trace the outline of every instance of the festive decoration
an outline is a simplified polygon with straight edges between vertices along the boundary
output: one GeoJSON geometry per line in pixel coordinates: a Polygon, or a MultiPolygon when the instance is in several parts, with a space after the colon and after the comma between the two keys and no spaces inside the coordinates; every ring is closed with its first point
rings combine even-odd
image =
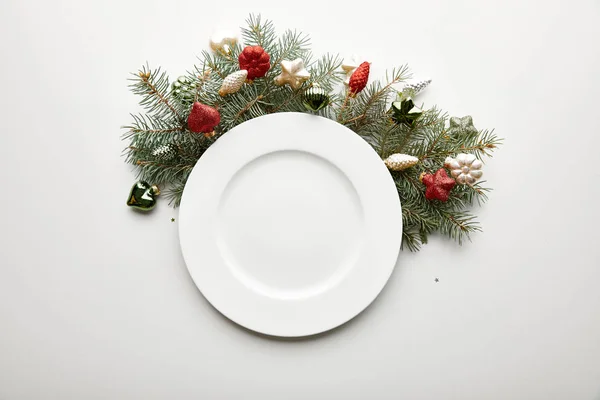
{"type": "Polygon", "coordinates": [[[214,136],[214,129],[220,122],[220,114],[215,108],[196,102],[195,102],[189,115],[187,121],[188,128],[195,133],[204,133],[208,137],[214,136]]]}
{"type": "Polygon", "coordinates": [[[470,135],[477,135],[478,131],[473,124],[473,120],[471,116],[466,116],[461,118],[455,117],[450,118],[449,128],[446,130],[450,134],[457,134],[464,133],[470,135]]]}
{"type": "Polygon", "coordinates": [[[172,93],[177,97],[181,99],[193,99],[195,94],[195,88],[192,82],[188,78],[184,76],[180,76],[177,80],[172,83],[172,93]]]}
{"type": "Polygon", "coordinates": [[[409,99],[398,101],[392,103],[392,118],[396,123],[401,124],[405,124],[411,126],[422,114],[422,110],[414,105],[413,100],[409,98],[409,99]]]}
{"type": "Polygon", "coordinates": [[[422,80],[417,80],[409,81],[405,83],[402,89],[402,93],[405,98],[410,98],[415,96],[424,90],[432,81],[431,79],[426,79],[422,80]]]}
{"type": "Polygon", "coordinates": [[[326,91],[320,87],[316,86],[313,86],[306,91],[304,95],[304,104],[307,109],[311,111],[318,111],[330,104],[330,98],[326,91]]]}
{"type": "Polygon", "coordinates": [[[397,153],[391,155],[384,160],[384,164],[392,171],[401,171],[411,167],[415,165],[419,162],[418,158],[413,156],[404,154],[397,153]]]}
{"type": "Polygon", "coordinates": [[[360,92],[365,88],[368,81],[370,69],[370,63],[364,61],[352,74],[349,81],[349,85],[350,93],[354,96],[360,92]]]}
{"type": "Polygon", "coordinates": [[[345,85],[349,85],[350,78],[354,72],[359,66],[360,65],[360,61],[358,61],[358,57],[354,55],[347,60],[344,60],[343,64],[341,66],[342,69],[346,75],[346,77],[344,81],[345,85]]]}
{"type": "Polygon", "coordinates": [[[224,96],[228,94],[236,93],[243,85],[248,75],[248,71],[244,70],[240,70],[233,73],[227,76],[224,80],[219,91],[219,96],[224,96]]]}
{"type": "Polygon", "coordinates": [[[285,60],[281,62],[281,67],[282,71],[281,74],[274,78],[274,83],[280,86],[287,84],[289,85],[294,89],[299,89],[302,84],[310,78],[310,74],[304,67],[304,62],[300,57],[292,61],[285,60]]]}
{"type": "Polygon", "coordinates": [[[236,34],[232,32],[226,31],[218,31],[213,34],[210,39],[209,43],[212,50],[216,52],[220,52],[225,54],[229,54],[233,46],[237,43],[238,39],[236,34]]]}
{"type": "Polygon", "coordinates": [[[248,80],[253,80],[256,78],[264,77],[270,68],[270,55],[260,46],[247,46],[240,54],[238,58],[240,70],[248,70],[248,80]]]}
{"type": "Polygon", "coordinates": [[[159,188],[155,185],[151,185],[144,181],[140,181],[133,185],[131,190],[127,201],[127,205],[139,210],[146,211],[152,210],[155,207],[156,203],[155,197],[160,194],[159,188]]]}
{"type": "Polygon", "coordinates": [[[427,188],[424,196],[429,200],[438,200],[444,202],[448,200],[450,192],[456,184],[455,180],[449,177],[448,176],[445,169],[441,168],[434,174],[422,174],[421,179],[427,188]]]}
{"type": "Polygon", "coordinates": [[[471,185],[481,178],[483,174],[481,170],[483,163],[479,160],[477,160],[475,155],[462,153],[456,156],[456,158],[447,157],[445,161],[445,166],[451,170],[451,175],[455,178],[457,183],[471,185]]]}
{"type": "Polygon", "coordinates": [[[161,162],[170,161],[174,160],[178,154],[178,149],[176,145],[170,144],[164,144],[166,145],[161,145],[157,147],[153,150],[151,154],[154,159],[161,162]]]}
{"type": "MultiPolygon", "coordinates": [[[[126,160],[136,167],[136,172],[144,182],[165,182],[165,195],[175,207],[179,204],[187,180],[198,159],[215,141],[196,136],[193,132],[212,138],[217,128],[219,135],[250,119],[277,112],[316,112],[346,126],[369,144],[378,155],[388,156],[384,161],[396,186],[403,213],[403,249],[417,250],[426,242],[430,234],[441,233],[461,243],[480,228],[470,206],[484,201],[489,190],[481,181],[476,185],[469,184],[481,177],[480,160],[492,155],[501,141],[492,130],[476,130],[471,117],[451,118],[436,106],[428,106],[424,111],[414,105],[413,98],[429,81],[409,81],[394,102],[389,100],[410,76],[408,66],[397,66],[387,73],[385,80],[368,85],[370,64],[328,55],[319,57],[312,54],[306,36],[298,33],[287,33],[278,37],[274,25],[252,15],[241,32],[244,42],[240,48],[233,34],[214,35],[211,39],[212,54],[202,53],[197,65],[189,69],[195,75],[179,78],[172,86],[165,71],[143,67],[133,75],[130,88],[140,99],[142,113],[136,113],[124,136],[128,142],[126,160]],[[281,71],[277,68],[270,69],[271,57],[279,63],[289,57],[294,61],[284,61],[281,71]],[[335,92],[345,78],[349,80],[347,90],[335,92]],[[297,90],[284,90],[273,81],[294,86],[297,90]],[[302,67],[293,59],[313,60],[302,67]],[[244,84],[242,71],[246,71],[251,84],[244,84]],[[423,185],[418,182],[423,171],[438,171],[423,175],[423,185]]],[[[142,197],[143,193],[136,193],[135,199],[142,197]]]]}

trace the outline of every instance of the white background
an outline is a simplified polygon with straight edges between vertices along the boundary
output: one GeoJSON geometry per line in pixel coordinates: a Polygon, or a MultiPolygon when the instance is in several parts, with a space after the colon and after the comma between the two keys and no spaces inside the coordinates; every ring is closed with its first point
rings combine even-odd
{"type": "Polygon", "coordinates": [[[264,1],[37,1],[3,0],[0,6],[0,36],[2,91],[0,98],[1,253],[0,284],[0,399],[7,399],[544,399],[600,399],[600,248],[598,241],[600,181],[598,148],[600,144],[597,109],[600,86],[600,3],[596,0],[546,1],[467,1],[357,2],[295,1],[271,3],[264,1]],[[225,319],[206,302],[190,279],[178,247],[176,212],[163,201],[150,216],[132,212],[124,203],[134,177],[121,157],[120,126],[129,123],[129,112],[137,111],[136,98],[127,91],[127,76],[145,62],[166,68],[174,78],[191,67],[214,28],[238,27],[250,12],[262,12],[281,28],[297,28],[312,35],[315,52],[357,53],[373,63],[373,78],[395,65],[409,63],[416,74],[432,76],[434,83],[421,99],[458,116],[472,114],[477,128],[493,127],[507,142],[485,169],[486,177],[494,189],[489,203],[477,211],[486,231],[464,247],[438,238],[417,254],[402,253],[388,286],[365,313],[341,328],[319,337],[293,341],[262,337],[243,330],[225,319]]]}

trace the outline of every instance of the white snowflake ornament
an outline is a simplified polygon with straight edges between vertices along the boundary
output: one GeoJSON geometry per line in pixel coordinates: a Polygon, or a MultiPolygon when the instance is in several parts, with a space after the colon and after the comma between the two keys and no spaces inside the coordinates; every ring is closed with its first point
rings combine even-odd
{"type": "Polygon", "coordinates": [[[300,57],[292,61],[285,60],[280,63],[282,70],[281,74],[277,76],[274,80],[277,85],[281,86],[286,84],[290,85],[294,89],[298,89],[306,81],[310,78],[310,74],[304,67],[304,62],[300,57]]]}
{"type": "Polygon", "coordinates": [[[384,164],[392,171],[401,171],[411,167],[415,165],[419,162],[418,158],[410,155],[397,153],[391,155],[384,160],[384,164]]]}
{"type": "Polygon", "coordinates": [[[470,185],[474,184],[477,180],[481,178],[483,174],[481,170],[483,163],[474,156],[475,155],[462,153],[456,156],[456,158],[448,157],[445,161],[445,166],[451,171],[451,175],[456,179],[457,183],[465,185],[465,184],[470,185]]]}
{"type": "Polygon", "coordinates": [[[219,91],[219,95],[223,96],[234,93],[240,90],[246,80],[248,74],[248,70],[241,70],[230,74],[224,79],[221,87],[219,91]]]}

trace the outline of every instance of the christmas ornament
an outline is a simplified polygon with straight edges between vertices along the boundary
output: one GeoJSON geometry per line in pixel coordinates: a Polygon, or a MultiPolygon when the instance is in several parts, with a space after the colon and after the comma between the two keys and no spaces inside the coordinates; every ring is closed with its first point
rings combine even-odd
{"type": "Polygon", "coordinates": [[[216,31],[210,38],[209,44],[211,49],[215,52],[219,52],[227,54],[231,52],[232,47],[234,47],[238,41],[237,35],[235,33],[228,31],[216,31]]]}
{"type": "Polygon", "coordinates": [[[345,72],[346,76],[344,83],[349,86],[350,77],[358,67],[360,64],[356,55],[354,55],[347,60],[344,60],[343,64],[341,66],[342,70],[345,72]]]}
{"type": "Polygon", "coordinates": [[[243,85],[248,75],[248,70],[241,70],[233,73],[229,75],[225,78],[219,91],[219,95],[223,96],[237,92],[243,85]]]}
{"type": "Polygon", "coordinates": [[[147,211],[151,210],[155,207],[156,203],[155,197],[160,194],[159,188],[155,185],[151,185],[144,181],[140,181],[133,185],[128,198],[127,205],[132,207],[143,211],[147,211]]]}
{"type": "Polygon", "coordinates": [[[472,154],[461,153],[456,156],[456,158],[447,157],[445,161],[445,166],[451,170],[451,174],[459,184],[466,184],[471,185],[481,178],[483,174],[481,170],[483,163],[472,154]]]}
{"type": "Polygon", "coordinates": [[[449,127],[446,131],[450,134],[464,133],[472,135],[477,135],[478,131],[473,124],[473,120],[471,116],[466,116],[461,118],[457,117],[451,117],[449,127]]]}
{"type": "Polygon", "coordinates": [[[206,137],[210,137],[214,136],[214,129],[220,122],[220,114],[215,108],[196,102],[193,105],[187,121],[188,128],[195,133],[204,133],[206,137]]]}
{"type": "Polygon", "coordinates": [[[401,171],[411,167],[415,165],[419,162],[418,158],[410,155],[397,153],[391,155],[384,160],[384,164],[392,171],[401,171]]]}
{"type": "Polygon", "coordinates": [[[155,148],[151,153],[154,160],[161,161],[171,161],[175,159],[178,154],[178,147],[173,144],[164,144],[166,145],[161,145],[155,148]]]}
{"type": "Polygon", "coordinates": [[[392,105],[392,118],[396,123],[401,124],[405,124],[411,126],[422,114],[422,110],[414,105],[413,99],[407,98],[409,99],[393,102],[392,105]]]}
{"type": "Polygon", "coordinates": [[[253,80],[265,76],[270,68],[270,55],[260,46],[247,46],[240,54],[238,58],[240,70],[248,70],[248,80],[253,80]]]}
{"type": "Polygon", "coordinates": [[[307,90],[304,94],[303,104],[308,110],[313,111],[318,111],[330,104],[330,98],[324,89],[315,85],[307,90]]]}
{"type": "Polygon", "coordinates": [[[421,180],[427,188],[424,196],[429,200],[439,200],[443,202],[448,200],[450,192],[457,182],[448,176],[445,169],[441,168],[433,174],[422,174],[421,180]]]}
{"type": "Polygon", "coordinates": [[[378,83],[370,73],[370,67],[365,58],[349,57],[341,62],[338,56],[314,54],[307,44],[309,38],[300,33],[278,35],[273,23],[251,15],[243,30],[246,43],[242,45],[239,32],[218,32],[211,36],[209,52],[201,52],[198,62],[173,82],[163,70],[143,66],[132,75],[130,89],[143,105],[126,126],[126,161],[139,167],[146,182],[170,185],[169,200],[173,206],[179,205],[188,176],[195,163],[218,137],[246,121],[276,112],[302,112],[321,115],[358,133],[361,138],[378,153],[383,155],[381,168],[387,168],[410,215],[405,220],[402,245],[405,249],[418,250],[435,230],[445,233],[460,242],[477,230],[476,211],[468,207],[484,199],[489,189],[484,181],[482,162],[461,153],[471,153],[483,161],[495,151],[502,140],[492,131],[476,130],[471,117],[451,118],[438,106],[422,111],[416,97],[431,83],[424,75],[407,81],[410,71],[405,67],[396,68],[378,83]],[[422,171],[432,174],[421,183],[415,181],[422,171]],[[436,186],[436,175],[447,180],[436,186]],[[450,222],[460,225],[460,229],[450,229],[450,222]],[[446,175],[436,173],[440,167],[444,167],[446,175]],[[336,86],[345,78],[347,87],[336,86]]]}
{"type": "Polygon", "coordinates": [[[290,85],[294,89],[298,89],[306,81],[310,78],[310,74],[304,67],[304,61],[300,57],[292,61],[285,60],[280,63],[282,71],[281,74],[274,78],[275,84],[281,86],[286,84],[290,85]]]}
{"type": "Polygon", "coordinates": [[[423,80],[413,80],[406,83],[402,89],[402,93],[405,98],[409,98],[415,96],[424,90],[432,81],[431,79],[425,79],[423,80]]]}
{"type": "Polygon", "coordinates": [[[363,90],[366,86],[368,81],[370,69],[370,63],[364,61],[352,74],[349,81],[349,85],[350,93],[354,96],[363,90]]]}
{"type": "Polygon", "coordinates": [[[177,80],[173,82],[171,87],[173,95],[181,99],[193,99],[195,95],[195,88],[191,80],[184,76],[180,76],[177,80]]]}

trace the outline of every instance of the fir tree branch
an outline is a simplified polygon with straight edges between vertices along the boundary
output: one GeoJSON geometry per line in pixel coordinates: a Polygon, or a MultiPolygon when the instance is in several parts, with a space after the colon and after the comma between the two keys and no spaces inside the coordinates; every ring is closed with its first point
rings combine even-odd
{"type": "Polygon", "coordinates": [[[486,201],[489,190],[482,181],[472,185],[456,185],[446,203],[425,198],[425,186],[418,179],[422,172],[431,173],[444,166],[445,158],[462,152],[473,154],[479,158],[490,156],[502,141],[491,131],[447,130],[448,116],[435,108],[427,110],[412,124],[398,124],[391,119],[390,98],[395,90],[393,86],[409,77],[408,69],[405,65],[387,74],[383,83],[374,80],[357,96],[351,97],[348,89],[342,92],[333,92],[345,75],[340,69],[341,58],[328,54],[312,62],[308,36],[295,31],[287,31],[279,38],[271,21],[263,21],[260,16],[249,16],[247,27],[241,30],[245,45],[261,45],[271,56],[272,67],[264,77],[255,79],[252,84],[244,84],[238,92],[222,97],[217,93],[225,78],[231,73],[239,70],[238,58],[243,45],[232,46],[229,52],[202,52],[199,63],[187,77],[194,90],[194,96],[179,96],[172,92],[166,74],[158,69],[152,72],[144,66],[135,76],[130,86],[133,93],[141,96],[141,104],[146,113],[132,115],[133,123],[126,127],[125,139],[129,140],[129,146],[124,150],[128,162],[136,166],[138,177],[152,183],[166,184],[165,195],[174,206],[178,206],[189,174],[197,161],[216,139],[209,139],[187,130],[185,121],[194,100],[216,107],[222,119],[216,130],[221,134],[247,120],[276,112],[305,112],[304,95],[307,89],[317,86],[329,93],[329,106],[316,113],[344,124],[362,137],[383,158],[395,153],[410,154],[420,159],[418,164],[401,172],[391,172],[401,201],[403,227],[402,248],[418,251],[432,233],[441,233],[461,243],[473,233],[482,230],[469,209],[476,202],[480,204],[486,201]],[[281,72],[280,61],[302,58],[311,77],[298,91],[286,86],[276,86],[272,79],[281,72]],[[177,146],[177,156],[166,161],[155,155],[154,150],[163,145],[177,146]]]}
{"type": "MultiPolygon", "coordinates": [[[[155,97],[159,103],[163,104],[172,112],[174,116],[180,119],[180,115],[178,111],[171,105],[166,95],[163,95],[164,89],[160,88],[156,81],[154,77],[158,75],[158,81],[162,81],[165,80],[165,76],[160,74],[160,68],[152,72],[143,67],[138,73],[141,82],[146,88],[146,94],[151,97],[155,97]]],[[[142,104],[146,103],[151,105],[153,103],[148,99],[144,99],[142,104]]],[[[166,85],[168,88],[168,80],[166,80],[166,85]]],[[[153,108],[157,108],[154,105],[153,108]]]]}
{"type": "Polygon", "coordinates": [[[248,102],[246,106],[245,106],[236,114],[235,119],[239,119],[242,115],[249,111],[256,103],[263,99],[263,94],[259,95],[255,98],[248,102]]]}

